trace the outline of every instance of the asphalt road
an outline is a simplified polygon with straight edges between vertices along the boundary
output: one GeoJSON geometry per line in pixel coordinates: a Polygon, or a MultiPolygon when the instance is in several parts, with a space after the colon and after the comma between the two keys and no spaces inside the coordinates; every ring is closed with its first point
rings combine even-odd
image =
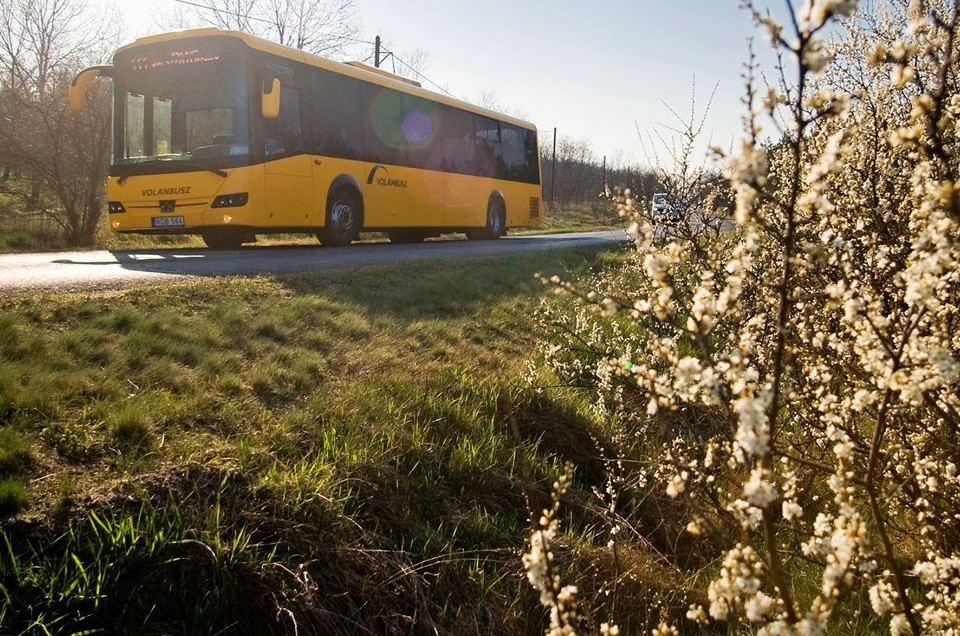
{"type": "Polygon", "coordinates": [[[249,246],[237,250],[219,251],[203,249],[154,249],[44,253],[0,255],[0,295],[32,290],[59,291],[114,289],[149,282],[197,277],[293,273],[438,258],[475,258],[570,247],[609,245],[629,242],[623,230],[606,230],[593,232],[509,237],[494,241],[432,241],[419,244],[369,243],[337,248],[306,246],[249,246]]]}

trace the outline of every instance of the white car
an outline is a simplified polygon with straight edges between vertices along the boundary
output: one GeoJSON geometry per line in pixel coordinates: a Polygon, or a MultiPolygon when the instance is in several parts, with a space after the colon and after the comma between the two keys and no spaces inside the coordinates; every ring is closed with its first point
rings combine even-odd
{"type": "Polygon", "coordinates": [[[670,202],[667,193],[661,192],[654,194],[651,203],[651,215],[654,222],[667,225],[674,225],[678,223],[680,219],[680,214],[670,202]]]}

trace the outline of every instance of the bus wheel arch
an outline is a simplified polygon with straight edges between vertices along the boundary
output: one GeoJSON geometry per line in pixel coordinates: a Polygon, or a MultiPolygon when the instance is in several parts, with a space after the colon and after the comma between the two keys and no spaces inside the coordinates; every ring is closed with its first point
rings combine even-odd
{"type": "Polygon", "coordinates": [[[469,229],[466,233],[469,240],[491,240],[500,238],[506,234],[506,226],[507,210],[504,196],[499,190],[495,190],[488,197],[486,220],[486,225],[482,228],[477,228],[469,229]]]}
{"type": "Polygon", "coordinates": [[[355,180],[347,175],[342,175],[331,183],[326,200],[325,217],[325,225],[317,234],[319,241],[326,246],[339,246],[346,245],[357,239],[363,224],[363,200],[359,186],[355,180]]]}

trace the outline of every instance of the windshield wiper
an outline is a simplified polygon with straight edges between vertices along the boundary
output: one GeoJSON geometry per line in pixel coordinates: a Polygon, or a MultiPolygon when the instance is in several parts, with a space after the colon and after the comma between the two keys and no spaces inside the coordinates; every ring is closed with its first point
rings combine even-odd
{"type": "MultiPolygon", "coordinates": [[[[140,167],[160,163],[175,163],[169,161],[153,160],[151,161],[131,164],[126,170],[120,171],[119,177],[117,183],[121,186],[131,176],[137,175],[140,167]]],[[[190,169],[203,170],[211,172],[223,178],[227,177],[228,173],[218,168],[209,166],[194,162],[178,160],[174,162],[178,165],[190,169]]]]}

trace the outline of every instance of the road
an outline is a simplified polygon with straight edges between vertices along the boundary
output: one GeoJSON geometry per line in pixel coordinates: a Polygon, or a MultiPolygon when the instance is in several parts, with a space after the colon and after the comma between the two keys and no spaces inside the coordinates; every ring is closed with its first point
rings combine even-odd
{"type": "Polygon", "coordinates": [[[0,295],[28,291],[62,291],[111,289],[149,282],[196,277],[294,273],[438,258],[474,258],[569,247],[611,245],[628,242],[628,238],[623,230],[605,230],[592,232],[508,237],[495,241],[430,241],[420,244],[397,244],[381,243],[359,244],[338,248],[303,246],[251,246],[236,250],[218,251],[203,249],[152,249],[16,254],[0,255],[0,295]]]}

